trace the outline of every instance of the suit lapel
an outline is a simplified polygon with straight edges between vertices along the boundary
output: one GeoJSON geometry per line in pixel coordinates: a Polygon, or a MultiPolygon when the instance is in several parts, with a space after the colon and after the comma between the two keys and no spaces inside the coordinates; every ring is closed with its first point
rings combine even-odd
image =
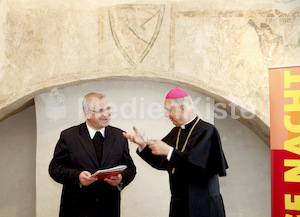
{"type": "Polygon", "coordinates": [[[80,135],[79,137],[80,141],[85,149],[92,160],[96,165],[99,169],[99,164],[97,158],[97,157],[94,146],[89,134],[88,130],[86,126],[86,123],[83,123],[80,127],[80,135]]]}
{"type": "Polygon", "coordinates": [[[109,154],[113,147],[114,143],[115,137],[109,125],[107,128],[106,126],[105,132],[105,136],[103,146],[103,151],[101,164],[103,165],[103,164],[109,155],[109,154]]]}

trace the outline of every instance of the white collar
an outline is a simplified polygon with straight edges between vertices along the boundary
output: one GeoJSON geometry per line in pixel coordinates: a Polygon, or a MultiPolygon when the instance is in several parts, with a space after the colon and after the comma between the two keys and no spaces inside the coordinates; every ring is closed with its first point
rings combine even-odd
{"type": "MultiPolygon", "coordinates": [[[[93,138],[97,131],[90,127],[87,123],[86,121],[86,125],[91,139],[93,138]]],[[[105,137],[105,127],[99,130],[98,131],[102,134],[103,138],[105,137]]]]}
{"type": "Polygon", "coordinates": [[[183,125],[179,126],[182,128],[180,129],[185,129],[186,125],[192,122],[197,116],[196,114],[192,119],[183,125]]]}

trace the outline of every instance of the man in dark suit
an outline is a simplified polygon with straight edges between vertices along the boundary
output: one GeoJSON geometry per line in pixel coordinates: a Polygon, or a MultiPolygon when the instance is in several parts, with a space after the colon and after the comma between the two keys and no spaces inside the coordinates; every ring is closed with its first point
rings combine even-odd
{"type": "Polygon", "coordinates": [[[63,184],[60,209],[60,217],[120,217],[120,191],[134,179],[136,172],[136,168],[132,159],[129,153],[128,143],[122,134],[122,130],[109,125],[110,117],[111,114],[109,105],[104,95],[95,93],[88,93],[83,100],[83,108],[87,121],[83,123],[65,130],[61,133],[60,138],[56,145],[53,158],[49,166],[49,175],[57,182],[63,184]],[[104,169],[114,167],[119,165],[127,165],[127,169],[116,176],[112,176],[104,179],[91,178],[91,174],[100,169],[104,169]]]}

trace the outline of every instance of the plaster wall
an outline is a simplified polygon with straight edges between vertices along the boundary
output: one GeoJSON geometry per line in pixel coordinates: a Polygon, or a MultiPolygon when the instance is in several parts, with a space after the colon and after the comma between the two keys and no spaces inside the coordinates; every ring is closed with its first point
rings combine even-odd
{"type": "Polygon", "coordinates": [[[217,101],[225,103],[230,111],[230,104],[235,105],[240,109],[247,109],[255,115],[254,119],[241,121],[268,144],[269,138],[268,67],[276,65],[299,65],[300,33],[300,0],[255,0],[251,1],[221,0],[150,1],[152,2],[123,0],[105,1],[72,1],[0,0],[0,80],[2,87],[0,91],[0,120],[33,103],[32,99],[38,94],[57,88],[96,79],[122,77],[155,81],[164,81],[175,84],[181,84],[208,95],[217,101]]]}
{"type": "MultiPolygon", "coordinates": [[[[167,92],[175,86],[158,82],[145,82],[114,80],[101,80],[96,82],[91,82],[60,89],[56,89],[40,95],[35,98],[37,121],[36,196],[36,217],[57,216],[60,201],[61,185],[54,182],[48,175],[48,166],[53,154],[55,145],[62,130],[74,125],[81,123],[85,120],[82,110],[81,104],[82,96],[91,91],[100,92],[106,95],[113,108],[111,125],[119,127],[125,131],[132,132],[132,126],[134,125],[149,138],[163,138],[173,127],[169,120],[164,118],[163,100],[167,92]]],[[[248,217],[252,216],[263,217],[270,215],[270,191],[269,148],[252,132],[240,123],[231,119],[230,115],[218,120],[221,127],[221,136],[224,141],[224,150],[230,167],[227,177],[220,178],[221,188],[225,203],[227,215],[231,217],[248,217]]],[[[167,173],[163,171],[158,171],[150,167],[135,153],[136,145],[130,143],[130,151],[137,168],[137,175],[133,182],[122,192],[122,216],[126,217],[155,216],[159,217],[168,216],[170,196],[167,173]]],[[[214,100],[204,95],[189,89],[186,89],[193,99],[196,113],[205,120],[214,123],[213,110],[214,100]]]]}
{"type": "MultiPolygon", "coordinates": [[[[62,89],[56,90],[37,96],[35,100],[37,119],[37,149],[36,174],[37,216],[44,217],[51,217],[55,212],[57,217],[60,201],[61,185],[54,182],[48,175],[48,166],[53,154],[55,145],[62,130],[81,123],[85,121],[85,117],[82,111],[82,100],[84,95],[90,92],[99,92],[106,95],[112,109],[112,118],[111,125],[118,127],[128,132],[133,132],[132,127],[135,126],[149,139],[154,138],[162,138],[169,132],[172,127],[172,123],[164,117],[164,109],[163,104],[164,98],[168,91],[173,88],[173,85],[164,84],[156,82],[143,82],[108,80],[92,82],[84,84],[76,85],[62,89]],[[53,202],[49,205],[49,197],[53,202]]],[[[168,216],[169,210],[170,193],[168,182],[168,176],[166,172],[154,170],[149,166],[135,153],[137,146],[134,144],[130,144],[130,149],[132,157],[137,167],[137,175],[133,182],[124,190],[122,200],[122,216],[134,217],[147,216],[168,216]]],[[[189,93],[194,99],[196,111],[203,119],[208,121],[213,122],[213,100],[206,100],[205,96],[189,90],[189,93]]]]}
{"type": "Polygon", "coordinates": [[[36,165],[36,126],[35,109],[33,105],[23,111],[6,119],[0,123],[0,184],[0,216],[15,217],[31,217],[35,216],[36,183],[35,179],[36,175],[35,173],[36,165]]]}
{"type": "MultiPolygon", "coordinates": [[[[21,217],[35,217],[35,207],[40,205],[46,210],[42,216],[57,216],[61,186],[49,178],[46,168],[53,152],[54,146],[58,138],[60,130],[83,121],[78,99],[84,94],[83,90],[92,84],[86,84],[70,88],[55,89],[39,96],[41,104],[37,106],[42,109],[37,112],[38,116],[39,133],[42,138],[38,139],[40,147],[36,147],[36,112],[34,106],[8,118],[0,123],[0,174],[0,193],[0,216],[21,217]],[[68,116],[62,119],[67,122],[56,126],[62,116],[68,116]],[[40,119],[42,113],[44,118],[40,119]],[[40,143],[48,139],[49,141],[40,143]],[[49,100],[44,101],[45,97],[49,100]]],[[[220,179],[221,190],[224,200],[227,216],[232,217],[270,217],[270,150],[258,136],[238,121],[233,119],[229,116],[214,121],[220,133],[224,151],[229,164],[228,175],[220,179]]],[[[130,144],[132,155],[138,167],[138,173],[135,179],[122,193],[122,215],[131,217],[150,216],[167,216],[169,199],[168,180],[164,173],[151,168],[134,154],[135,146],[130,144]],[[143,185],[152,186],[147,189],[143,185]]],[[[132,108],[140,109],[142,104],[149,105],[149,100],[161,104],[161,97],[169,86],[164,87],[161,83],[158,88],[156,82],[154,87],[161,91],[159,96],[153,91],[149,91],[149,85],[153,88],[153,83],[130,82],[124,87],[124,81],[119,83],[104,81],[100,81],[95,84],[105,84],[105,88],[96,85],[94,90],[105,91],[108,95],[110,102],[116,102],[123,107],[125,114],[129,115],[132,108]],[[116,91],[123,94],[115,100],[116,86],[125,88],[130,91],[116,91]],[[141,91],[147,86],[147,91],[141,95],[135,91],[137,87],[141,91]],[[132,106],[136,102],[128,96],[137,96],[136,106],[132,106]],[[110,90],[109,86],[113,87],[114,91],[110,90]],[[127,104],[123,104],[126,100],[127,104]]],[[[112,124],[130,130],[133,123],[145,132],[150,137],[164,135],[172,127],[168,120],[160,119],[159,128],[155,121],[133,119],[129,121],[119,115],[116,120],[112,120],[112,124]],[[147,124],[155,125],[149,128],[147,124]]],[[[208,110],[205,96],[204,106],[200,111],[206,114],[208,110]]],[[[199,94],[188,89],[195,100],[199,94]]],[[[142,117],[142,113],[138,112],[138,117],[142,117]]],[[[41,213],[41,208],[36,207],[41,213]]],[[[121,114],[120,108],[117,114],[121,114]]],[[[159,111],[153,114],[159,115],[159,111]]]]}

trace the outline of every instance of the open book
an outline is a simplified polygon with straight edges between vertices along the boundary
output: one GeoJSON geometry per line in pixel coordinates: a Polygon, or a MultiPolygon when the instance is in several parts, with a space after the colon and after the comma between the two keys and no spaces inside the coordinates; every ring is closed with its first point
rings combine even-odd
{"type": "Polygon", "coordinates": [[[125,165],[121,165],[111,168],[107,169],[99,170],[92,174],[91,177],[97,177],[99,179],[109,178],[111,176],[116,176],[126,169],[128,167],[125,165]]]}

